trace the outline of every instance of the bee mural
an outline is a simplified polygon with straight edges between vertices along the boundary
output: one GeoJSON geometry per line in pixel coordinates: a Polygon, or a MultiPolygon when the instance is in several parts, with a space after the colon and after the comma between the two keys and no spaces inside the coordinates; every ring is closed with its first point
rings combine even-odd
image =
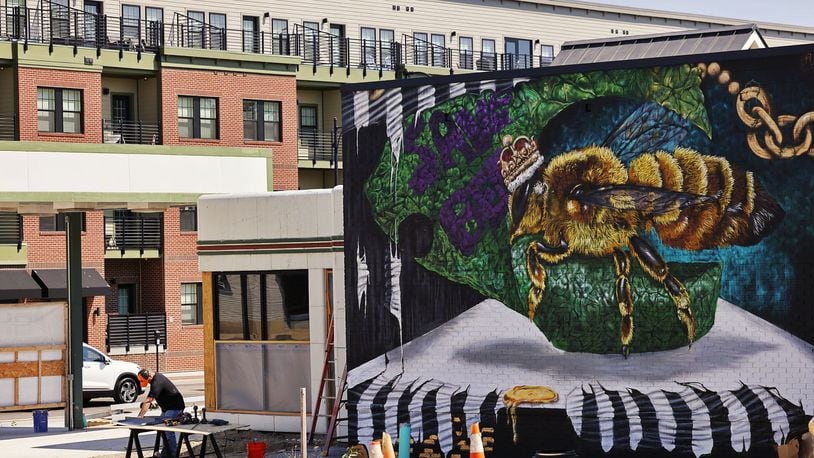
{"type": "Polygon", "coordinates": [[[675,277],[658,251],[645,240],[645,234],[652,230],[666,246],[692,251],[735,245],[755,245],[774,229],[784,217],[784,211],[763,188],[752,172],[740,169],[723,158],[701,154],[689,148],[677,148],[671,153],[659,151],[637,155],[626,167],[609,147],[595,145],[569,151],[547,160],[532,137],[503,138],[504,147],[499,162],[504,182],[509,192],[510,241],[526,235],[538,236],[526,248],[526,267],[532,284],[528,294],[528,315],[531,320],[545,293],[546,281],[545,265],[559,263],[574,255],[597,257],[611,256],[614,262],[616,279],[614,293],[621,317],[620,337],[622,355],[628,356],[634,333],[634,307],[630,282],[631,253],[647,275],[663,286],[674,304],[678,319],[685,329],[688,345],[692,345],[697,330],[691,298],[681,280],[675,277]]]}

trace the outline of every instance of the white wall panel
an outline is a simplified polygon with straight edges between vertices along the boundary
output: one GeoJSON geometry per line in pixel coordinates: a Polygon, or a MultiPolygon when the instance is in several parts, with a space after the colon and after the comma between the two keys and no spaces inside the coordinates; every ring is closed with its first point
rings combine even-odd
{"type": "Polygon", "coordinates": [[[265,157],[226,157],[181,155],[89,153],[0,151],[4,166],[0,170],[0,192],[83,192],[148,193],[217,193],[265,191],[268,187],[266,161],[265,157]],[[94,180],[86,180],[87,176],[93,176],[94,180]]]}

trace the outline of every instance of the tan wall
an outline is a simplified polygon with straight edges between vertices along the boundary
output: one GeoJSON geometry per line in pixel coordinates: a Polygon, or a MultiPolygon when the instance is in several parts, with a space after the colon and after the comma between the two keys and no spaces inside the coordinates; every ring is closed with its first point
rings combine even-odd
{"type": "MultiPolygon", "coordinates": [[[[406,3],[365,0],[326,2],[322,0],[302,0],[294,2],[286,0],[243,0],[232,2],[227,9],[220,0],[167,0],[146,0],[137,3],[144,5],[164,7],[165,21],[171,24],[174,12],[184,13],[188,10],[227,13],[227,29],[241,30],[242,15],[253,15],[261,18],[261,30],[271,31],[271,18],[288,19],[290,28],[303,21],[322,22],[323,17],[329,21],[321,27],[327,32],[329,23],[345,24],[347,37],[359,38],[361,26],[392,29],[399,42],[402,35],[420,32],[445,34],[447,47],[458,48],[458,37],[464,36],[473,37],[476,51],[480,50],[481,38],[496,39],[498,53],[503,51],[503,37],[539,39],[541,43],[555,45],[555,53],[563,41],[604,38],[627,33],[631,35],[677,31],[692,28],[705,28],[744,23],[743,21],[676,13],[661,13],[607,6],[600,11],[597,5],[566,2],[511,2],[500,0],[416,0],[406,3]],[[269,13],[271,17],[263,22],[264,13],[269,13]],[[450,35],[453,30],[458,35],[451,40],[450,35]]],[[[814,29],[788,26],[808,33],[780,31],[778,27],[769,27],[763,32],[770,45],[794,42],[814,42],[814,29]]],[[[105,2],[106,14],[120,16],[121,4],[129,2],[120,0],[105,2]]],[[[535,47],[534,54],[539,53],[539,47],[535,47]]]]}
{"type": "Polygon", "coordinates": [[[297,101],[298,105],[305,104],[318,105],[318,128],[322,131],[330,131],[333,124],[333,118],[336,117],[339,127],[342,125],[341,96],[340,91],[335,89],[330,90],[298,89],[297,94],[297,101]]]}
{"type": "Polygon", "coordinates": [[[3,68],[0,72],[0,93],[0,115],[5,115],[14,114],[16,111],[16,94],[14,88],[16,85],[15,81],[14,68],[3,68]]]}
{"type": "Polygon", "coordinates": [[[138,90],[138,103],[139,109],[138,116],[143,122],[155,123],[159,122],[160,107],[159,102],[160,99],[158,91],[158,78],[154,77],[148,77],[137,80],[138,90]]]}
{"type": "Polygon", "coordinates": [[[137,120],[139,111],[137,92],[137,83],[135,79],[120,78],[102,77],[102,84],[103,91],[102,98],[102,118],[108,120],[112,119],[112,95],[130,95],[132,99],[133,118],[137,120]]]}
{"type": "MultiPolygon", "coordinates": [[[[299,189],[319,189],[330,188],[334,186],[334,171],[331,169],[315,169],[299,168],[299,189]]],[[[342,169],[339,172],[339,184],[342,184],[343,180],[342,169]]]]}

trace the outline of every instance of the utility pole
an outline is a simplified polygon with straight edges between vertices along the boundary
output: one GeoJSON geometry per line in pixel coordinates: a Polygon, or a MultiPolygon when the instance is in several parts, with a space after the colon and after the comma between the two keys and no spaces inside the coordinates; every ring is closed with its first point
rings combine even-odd
{"type": "Polygon", "coordinates": [[[69,392],[68,397],[68,408],[65,417],[68,430],[84,428],[82,371],[83,365],[83,324],[82,285],[81,244],[82,212],[71,212],[66,214],[66,232],[68,311],[69,326],[68,345],[69,372],[68,377],[69,392]]]}

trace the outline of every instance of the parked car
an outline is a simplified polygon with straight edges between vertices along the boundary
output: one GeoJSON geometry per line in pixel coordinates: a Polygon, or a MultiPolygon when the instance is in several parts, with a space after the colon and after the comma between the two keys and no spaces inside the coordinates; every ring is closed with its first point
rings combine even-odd
{"type": "Polygon", "coordinates": [[[103,353],[90,345],[83,344],[83,392],[85,401],[95,398],[112,396],[117,403],[132,403],[143,392],[136,376],[140,369],[138,365],[130,362],[113,360],[103,353]]]}

